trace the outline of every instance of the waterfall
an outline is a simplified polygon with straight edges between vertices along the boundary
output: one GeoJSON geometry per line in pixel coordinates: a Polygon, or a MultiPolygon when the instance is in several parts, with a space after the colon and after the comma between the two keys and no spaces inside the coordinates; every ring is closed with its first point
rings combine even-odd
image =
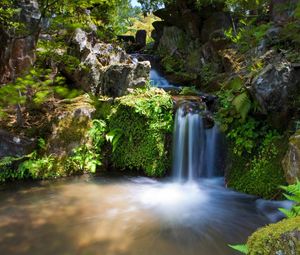
{"type": "Polygon", "coordinates": [[[204,120],[200,113],[194,110],[191,110],[187,104],[185,104],[178,108],[176,115],[173,142],[173,177],[178,181],[191,181],[202,177],[206,177],[210,178],[219,175],[220,170],[219,168],[218,159],[220,152],[220,135],[218,131],[218,127],[215,125],[210,128],[205,128],[204,120]]]}

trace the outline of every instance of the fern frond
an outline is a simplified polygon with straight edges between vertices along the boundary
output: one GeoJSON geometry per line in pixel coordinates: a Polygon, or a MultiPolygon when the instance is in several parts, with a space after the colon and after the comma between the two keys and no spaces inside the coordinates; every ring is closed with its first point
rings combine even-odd
{"type": "Polygon", "coordinates": [[[236,111],[240,114],[243,120],[245,120],[251,108],[251,101],[247,92],[244,92],[236,96],[232,102],[232,103],[235,107],[236,111]]]}

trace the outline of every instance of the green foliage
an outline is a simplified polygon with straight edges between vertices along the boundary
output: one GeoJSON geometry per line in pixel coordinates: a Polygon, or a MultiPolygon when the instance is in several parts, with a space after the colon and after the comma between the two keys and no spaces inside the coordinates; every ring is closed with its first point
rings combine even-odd
{"type": "Polygon", "coordinates": [[[248,93],[243,86],[243,81],[239,77],[232,80],[227,84],[224,85],[222,90],[218,94],[220,107],[216,117],[219,120],[221,128],[223,131],[227,132],[227,136],[233,141],[234,147],[234,153],[241,156],[244,152],[251,153],[255,146],[256,140],[260,135],[258,131],[259,123],[253,118],[248,115],[253,105],[248,93]]]}
{"type": "Polygon", "coordinates": [[[286,146],[283,145],[283,138],[280,138],[275,132],[268,132],[260,145],[251,153],[246,156],[231,155],[232,159],[232,165],[228,177],[228,186],[238,191],[259,196],[268,199],[280,196],[281,192],[280,191],[279,186],[285,184],[285,179],[281,164],[282,157],[286,151],[286,146]]]}
{"type": "Polygon", "coordinates": [[[151,89],[149,90],[137,90],[131,94],[117,99],[116,103],[113,107],[107,121],[108,125],[108,131],[107,136],[108,140],[112,142],[113,147],[112,156],[112,161],[116,167],[123,169],[128,169],[143,170],[149,176],[162,176],[168,168],[170,163],[165,145],[167,144],[166,135],[171,134],[173,125],[173,106],[171,98],[166,92],[158,89],[151,89]]]}
{"type": "Polygon", "coordinates": [[[118,145],[118,143],[123,134],[122,135],[122,130],[118,128],[112,130],[107,134],[106,135],[106,140],[110,142],[112,145],[112,150],[113,152],[117,149],[118,145]]]}
{"type": "Polygon", "coordinates": [[[21,157],[5,157],[0,160],[0,183],[9,180],[19,180],[27,177],[27,173],[21,169],[15,170],[15,165],[16,165],[23,160],[24,160],[31,157],[31,155],[27,156],[21,157]]]}
{"type": "Polygon", "coordinates": [[[235,97],[232,102],[233,106],[235,106],[236,111],[241,115],[242,120],[245,120],[251,108],[251,101],[247,92],[243,92],[235,97]]]}
{"type": "Polygon", "coordinates": [[[231,248],[244,254],[247,254],[248,253],[248,249],[247,245],[243,244],[238,244],[240,245],[229,245],[230,248],[231,246],[231,248]]]}
{"type": "Polygon", "coordinates": [[[102,165],[101,161],[102,157],[101,153],[102,151],[102,147],[105,142],[105,138],[104,134],[106,129],[106,123],[102,120],[94,120],[91,128],[88,133],[92,140],[92,144],[85,144],[79,147],[74,150],[72,155],[67,160],[69,166],[74,169],[78,169],[82,172],[86,172],[95,173],[97,169],[97,167],[102,165]]]}
{"type": "Polygon", "coordinates": [[[212,64],[210,63],[206,63],[201,67],[199,75],[202,83],[204,86],[209,85],[209,83],[213,81],[217,74],[214,69],[212,64]]]}
{"type": "Polygon", "coordinates": [[[246,20],[240,20],[240,22],[243,26],[236,32],[231,28],[229,30],[225,31],[225,34],[233,43],[237,44],[239,50],[244,53],[252,48],[257,47],[265,35],[267,31],[271,26],[271,23],[267,23],[258,25],[254,23],[255,20],[248,21],[246,20]]]}
{"type": "Polygon", "coordinates": [[[191,96],[194,95],[199,95],[199,91],[197,90],[195,86],[190,86],[192,87],[183,87],[180,92],[179,94],[182,95],[186,96],[191,95],[191,96]]]}
{"type": "Polygon", "coordinates": [[[295,203],[291,209],[289,210],[282,208],[279,210],[282,212],[288,217],[286,218],[291,218],[295,217],[300,216],[300,183],[298,180],[297,183],[292,185],[286,186],[281,186],[282,189],[286,192],[284,195],[287,199],[294,202],[295,203]]]}

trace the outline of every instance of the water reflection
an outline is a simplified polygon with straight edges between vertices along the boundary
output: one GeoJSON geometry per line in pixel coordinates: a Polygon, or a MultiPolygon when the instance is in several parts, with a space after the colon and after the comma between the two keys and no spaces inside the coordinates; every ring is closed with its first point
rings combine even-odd
{"type": "Polygon", "coordinates": [[[73,254],[129,255],[217,255],[236,254],[227,247],[227,243],[237,243],[244,242],[246,238],[255,228],[268,222],[268,218],[257,210],[255,198],[243,195],[222,188],[223,178],[202,180],[200,184],[196,183],[176,184],[168,181],[159,182],[146,178],[123,178],[119,179],[99,178],[91,179],[73,179],[67,181],[37,186],[31,186],[16,190],[15,186],[0,192],[0,254],[27,254],[34,255],[73,254]]]}

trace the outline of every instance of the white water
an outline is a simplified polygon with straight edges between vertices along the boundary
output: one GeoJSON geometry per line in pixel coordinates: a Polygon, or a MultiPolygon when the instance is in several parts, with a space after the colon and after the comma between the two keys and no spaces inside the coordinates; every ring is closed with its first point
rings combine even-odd
{"type": "Polygon", "coordinates": [[[176,180],[181,182],[186,180],[191,181],[203,177],[210,178],[218,175],[218,165],[217,163],[218,157],[222,157],[219,152],[220,148],[219,139],[220,134],[216,125],[209,129],[205,129],[202,116],[197,112],[191,111],[184,105],[177,110],[175,121],[175,125],[173,139],[173,176],[176,180]]]}

